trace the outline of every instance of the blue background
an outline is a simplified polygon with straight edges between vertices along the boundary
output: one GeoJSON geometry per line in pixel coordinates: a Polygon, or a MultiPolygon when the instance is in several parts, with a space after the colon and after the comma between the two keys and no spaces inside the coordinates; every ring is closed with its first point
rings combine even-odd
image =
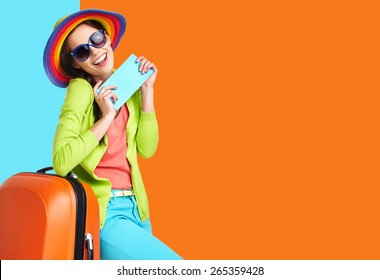
{"type": "Polygon", "coordinates": [[[35,171],[43,167],[51,166],[51,159],[52,143],[61,105],[65,94],[65,89],[59,88],[50,83],[44,72],[42,58],[45,45],[57,20],[62,17],[80,9],[80,0],[62,1],[58,3],[53,1],[39,0],[30,1],[24,1],[21,6],[19,1],[8,1],[3,4],[3,11],[0,22],[2,28],[3,38],[1,46],[2,64],[2,75],[0,121],[1,128],[0,147],[0,183],[15,173],[26,171],[35,171]]]}

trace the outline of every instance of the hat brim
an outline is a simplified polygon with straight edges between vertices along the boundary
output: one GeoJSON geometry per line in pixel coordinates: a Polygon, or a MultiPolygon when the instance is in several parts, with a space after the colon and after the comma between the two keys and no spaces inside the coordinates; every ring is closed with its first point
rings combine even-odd
{"type": "Polygon", "coordinates": [[[87,9],[72,14],[60,20],[53,31],[46,44],[43,57],[43,63],[45,71],[50,81],[55,85],[59,87],[66,88],[71,78],[64,73],[60,65],[60,53],[64,42],[69,33],[77,26],[84,21],[89,20],[94,20],[98,22],[103,26],[111,40],[111,44],[114,50],[115,50],[126,29],[126,19],[120,14],[103,10],[87,9]]]}

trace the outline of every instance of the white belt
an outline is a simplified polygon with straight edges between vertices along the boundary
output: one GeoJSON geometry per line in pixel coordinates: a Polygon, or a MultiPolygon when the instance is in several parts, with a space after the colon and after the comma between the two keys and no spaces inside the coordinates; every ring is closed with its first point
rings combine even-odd
{"type": "Polygon", "coordinates": [[[127,189],[129,190],[112,191],[111,192],[110,198],[115,197],[119,197],[130,196],[134,196],[133,190],[131,189],[127,189]]]}

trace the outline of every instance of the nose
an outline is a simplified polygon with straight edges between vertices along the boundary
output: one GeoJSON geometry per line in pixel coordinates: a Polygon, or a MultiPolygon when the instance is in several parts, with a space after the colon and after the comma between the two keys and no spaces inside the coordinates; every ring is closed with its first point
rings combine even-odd
{"type": "Polygon", "coordinates": [[[91,56],[92,55],[93,55],[97,54],[100,50],[100,49],[90,45],[89,48],[91,56]]]}

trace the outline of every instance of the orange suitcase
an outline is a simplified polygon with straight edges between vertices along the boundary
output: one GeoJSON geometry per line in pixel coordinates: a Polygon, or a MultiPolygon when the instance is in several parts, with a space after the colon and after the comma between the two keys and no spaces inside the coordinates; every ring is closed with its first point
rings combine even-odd
{"type": "Polygon", "coordinates": [[[72,259],[100,259],[99,218],[99,211],[97,198],[90,186],[83,182],[79,182],[72,173],[65,177],[46,173],[53,168],[48,167],[33,173],[24,172],[16,174],[7,179],[0,187],[0,259],[22,259],[26,260],[47,259],[53,260],[72,259]]]}

